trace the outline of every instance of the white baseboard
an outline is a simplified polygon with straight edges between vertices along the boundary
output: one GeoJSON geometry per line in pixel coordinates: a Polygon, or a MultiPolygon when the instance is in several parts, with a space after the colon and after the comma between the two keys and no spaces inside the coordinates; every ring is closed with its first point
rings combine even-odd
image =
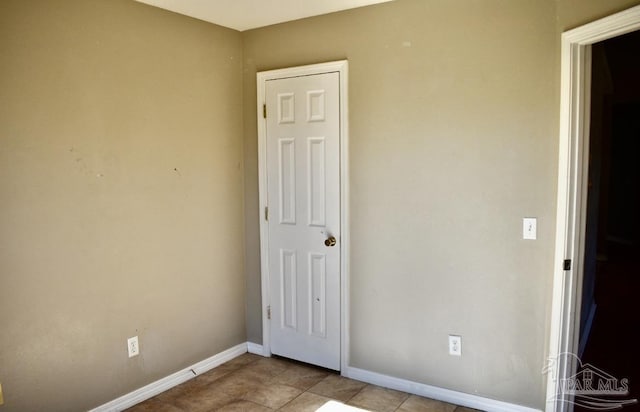
{"type": "Polygon", "coordinates": [[[579,352],[578,356],[581,358],[583,355],[586,348],[586,344],[588,343],[588,339],[593,325],[593,321],[594,321],[597,308],[597,304],[593,301],[592,303],[588,317],[586,321],[584,329],[580,337],[579,346],[579,352]]]}
{"type": "Polygon", "coordinates": [[[89,411],[90,412],[105,412],[122,411],[172,388],[214,368],[221,364],[247,352],[248,343],[242,343],[233,347],[168,376],[120,397],[89,411]]]}
{"type": "Polygon", "coordinates": [[[478,396],[419,383],[398,378],[352,367],[348,367],[347,369],[342,371],[343,376],[353,379],[384,387],[401,391],[449,403],[490,412],[541,412],[540,410],[478,396]]]}
{"type": "MultiPolygon", "coordinates": [[[[540,410],[446,389],[410,381],[353,367],[349,367],[342,371],[343,376],[368,383],[454,404],[491,412],[540,412],[540,410]]],[[[88,412],[109,412],[122,411],[189,380],[247,352],[265,356],[263,346],[252,342],[246,342],[233,347],[154,382],[93,409],[88,412]]]]}
{"type": "Polygon", "coordinates": [[[247,342],[247,348],[249,353],[265,356],[264,352],[263,345],[258,344],[251,342],[247,342]]]}

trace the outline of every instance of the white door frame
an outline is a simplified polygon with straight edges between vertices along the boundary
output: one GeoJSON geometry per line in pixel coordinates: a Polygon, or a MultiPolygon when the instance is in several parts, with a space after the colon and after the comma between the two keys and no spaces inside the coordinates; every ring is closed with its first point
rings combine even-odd
{"type": "Polygon", "coordinates": [[[263,116],[263,111],[266,100],[265,92],[267,80],[313,75],[334,72],[339,73],[340,158],[340,209],[341,231],[340,252],[341,256],[340,269],[340,295],[341,309],[340,320],[341,324],[340,329],[341,337],[340,342],[341,372],[345,372],[349,363],[348,355],[349,341],[349,211],[348,196],[349,192],[348,155],[348,64],[346,60],[267,71],[257,73],[258,152],[259,182],[260,226],[261,275],[262,301],[263,355],[271,357],[270,334],[270,325],[267,314],[270,303],[268,250],[268,225],[264,215],[267,205],[267,169],[266,120],[263,116]]]}
{"type": "Polygon", "coordinates": [[[572,375],[575,367],[575,359],[560,354],[577,353],[579,340],[579,315],[582,284],[586,215],[586,203],[588,176],[589,127],[590,119],[591,44],[625,34],[640,29],[640,5],[627,10],[563,33],[561,49],[561,91],[558,184],[555,257],[549,351],[549,360],[558,361],[555,367],[551,368],[547,377],[547,412],[569,411],[573,409],[569,403],[557,400],[557,382],[572,375]],[[564,259],[572,259],[571,270],[563,270],[564,259]]]}

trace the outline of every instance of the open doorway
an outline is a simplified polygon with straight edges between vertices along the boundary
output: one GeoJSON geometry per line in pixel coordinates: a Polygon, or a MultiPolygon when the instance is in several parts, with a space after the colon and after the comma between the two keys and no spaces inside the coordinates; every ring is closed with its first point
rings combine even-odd
{"type": "MultiPolygon", "coordinates": [[[[587,209],[585,234],[582,294],[580,313],[580,330],[579,355],[583,363],[592,365],[616,377],[629,379],[630,398],[640,398],[640,339],[637,332],[640,324],[640,30],[597,43],[592,45],[591,99],[587,209]]],[[[624,411],[640,411],[640,404],[625,406],[624,411]]],[[[586,411],[590,409],[576,405],[575,411],[586,411]]]]}
{"type": "MultiPolygon", "coordinates": [[[[556,266],[554,270],[551,321],[548,360],[543,372],[547,373],[547,412],[573,411],[577,405],[591,406],[591,409],[609,410],[613,408],[629,410],[638,401],[623,393],[626,383],[588,363],[581,362],[579,355],[588,356],[587,351],[595,353],[595,344],[600,324],[611,326],[611,320],[599,323],[597,318],[600,308],[593,312],[590,308],[589,298],[605,300],[596,288],[596,274],[597,265],[612,258],[615,247],[598,256],[598,213],[590,212],[596,220],[587,225],[588,195],[591,190],[591,202],[610,211],[613,205],[600,205],[602,195],[593,191],[593,177],[589,180],[588,172],[600,165],[599,184],[608,170],[608,190],[612,191],[611,182],[614,165],[622,164],[625,168],[636,164],[638,133],[632,140],[636,145],[617,147],[625,162],[612,162],[615,156],[605,157],[601,147],[600,160],[589,157],[590,138],[593,47],[603,42],[640,31],[640,5],[562,33],[561,62],[561,83],[557,218],[556,225],[556,266]],[[601,381],[610,388],[604,391],[589,387],[597,381],[601,381]],[[593,272],[591,285],[584,273],[593,272]],[[606,398],[613,394],[617,399],[612,402],[606,398]],[[609,159],[610,165],[604,164],[604,159],[609,159]],[[585,311],[581,317],[582,307],[585,311]]],[[[634,352],[638,342],[629,340],[637,328],[637,305],[632,308],[613,308],[614,316],[626,312],[627,318],[615,317],[619,323],[601,334],[611,346],[601,353],[615,354],[621,351],[621,345],[629,349],[637,366],[637,358],[634,352]]],[[[612,98],[603,101],[601,106],[611,105],[612,111],[600,113],[600,129],[610,121],[612,136],[617,126],[619,118],[626,118],[631,125],[636,123],[637,114],[624,114],[625,110],[615,110],[615,120],[612,98]]],[[[637,66],[631,66],[631,60],[636,60],[639,54],[636,48],[621,55],[622,62],[611,63],[609,70],[615,65],[616,71],[627,70],[638,74],[637,66]]],[[[637,198],[638,179],[634,178],[635,190],[622,191],[622,204],[635,211],[638,207],[637,198]],[[636,197],[635,203],[626,200],[632,191],[636,197]]],[[[638,233],[637,219],[633,224],[620,213],[615,215],[623,228],[638,233]]],[[[639,291],[627,284],[618,290],[633,297],[628,304],[637,299],[639,291]]],[[[631,92],[632,85],[618,81],[620,90],[631,92]]],[[[606,80],[601,86],[600,94],[607,94],[606,80]]],[[[611,228],[599,232],[606,240],[611,228]]],[[[610,243],[622,243],[614,236],[609,236],[610,243]]],[[[601,144],[606,152],[605,140],[596,140],[594,144],[601,144]]],[[[602,49],[596,59],[608,58],[602,49]]],[[[634,390],[640,389],[640,383],[634,378],[635,385],[634,390]]],[[[630,358],[622,356],[627,364],[632,363],[630,358]]],[[[614,82],[612,77],[610,84],[611,95],[614,82]]],[[[632,267],[630,275],[637,275],[632,267]]],[[[613,139],[609,148],[613,152],[613,139]]],[[[610,275],[606,280],[617,279],[610,275]]],[[[615,295],[610,301],[620,299],[615,295]]],[[[626,179],[629,172],[622,172],[626,179]]]]}

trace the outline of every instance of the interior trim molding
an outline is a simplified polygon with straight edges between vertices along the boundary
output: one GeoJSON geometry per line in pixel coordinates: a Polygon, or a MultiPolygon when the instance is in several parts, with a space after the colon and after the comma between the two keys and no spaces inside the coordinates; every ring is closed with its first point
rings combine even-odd
{"type": "Polygon", "coordinates": [[[547,395],[546,412],[562,412],[572,410],[572,396],[559,391],[558,383],[572,375],[576,369],[576,357],[565,355],[579,353],[579,317],[581,302],[586,212],[588,161],[591,53],[592,44],[640,29],[640,5],[562,33],[561,41],[561,67],[557,207],[552,302],[547,359],[555,364],[547,373],[547,395]],[[570,270],[563,270],[563,262],[566,258],[572,261],[570,270]]]}
{"type": "MultiPolygon", "coordinates": [[[[540,412],[540,410],[460,392],[428,385],[353,367],[346,367],[341,371],[343,376],[356,380],[437,400],[490,412],[540,412]]],[[[91,412],[118,412],[131,407],[198,376],[218,366],[247,352],[259,355],[265,356],[262,345],[251,342],[244,342],[210,357],[113,400],[88,411],[91,412]]]]}
{"type": "Polygon", "coordinates": [[[111,401],[97,407],[88,412],[111,412],[124,410],[153,397],[163,392],[189,380],[247,352],[249,343],[244,342],[197,363],[131,392],[111,401]]]}
{"type": "Polygon", "coordinates": [[[263,345],[254,343],[252,342],[247,342],[247,351],[250,353],[262,356],[267,356],[264,354],[264,350],[263,345]]]}
{"type": "Polygon", "coordinates": [[[438,387],[407,380],[373,372],[353,367],[349,367],[343,371],[343,376],[360,381],[425,397],[453,404],[490,412],[541,412],[541,410],[510,403],[496,400],[438,387]]]}

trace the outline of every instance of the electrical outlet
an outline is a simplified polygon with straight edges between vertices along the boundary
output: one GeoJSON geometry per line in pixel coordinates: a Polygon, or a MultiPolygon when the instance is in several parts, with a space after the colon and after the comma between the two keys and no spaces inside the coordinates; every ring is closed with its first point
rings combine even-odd
{"type": "Polygon", "coordinates": [[[457,356],[461,356],[461,336],[453,335],[449,335],[449,354],[452,355],[457,356]]]}
{"type": "Polygon", "coordinates": [[[3,405],[4,403],[2,388],[2,386],[0,383],[0,405],[3,405]]]}
{"type": "Polygon", "coordinates": [[[139,347],[138,336],[130,337],[127,341],[128,351],[129,358],[139,355],[139,347]]]}

